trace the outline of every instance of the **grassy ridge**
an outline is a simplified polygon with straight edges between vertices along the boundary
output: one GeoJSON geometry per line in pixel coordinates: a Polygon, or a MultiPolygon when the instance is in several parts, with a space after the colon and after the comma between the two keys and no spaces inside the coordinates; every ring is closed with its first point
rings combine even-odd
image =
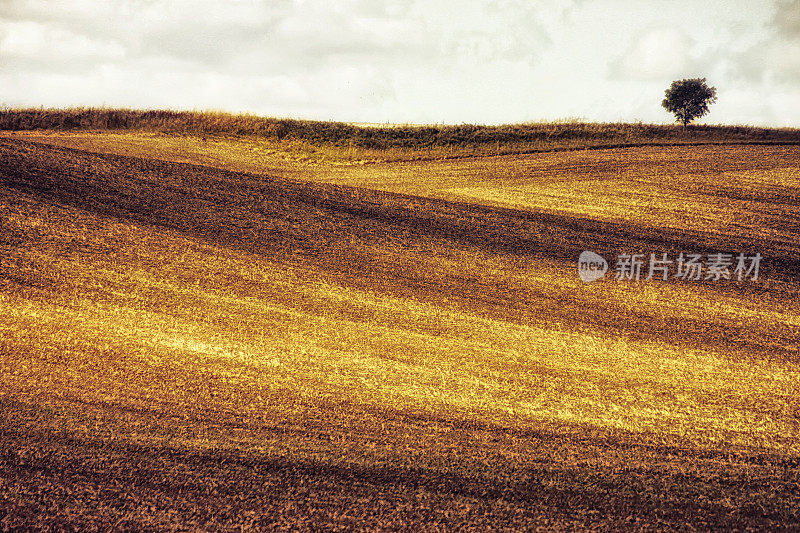
{"type": "MultiPolygon", "coordinates": [[[[774,184],[799,187],[795,147],[731,147],[731,153],[706,147],[699,152],[642,150],[642,161],[599,151],[549,155],[535,177],[553,182],[553,167],[577,176],[584,169],[631,172],[644,183],[641,201],[671,208],[655,215],[645,209],[589,221],[581,208],[570,214],[571,187],[560,191],[561,213],[511,209],[117,155],[99,154],[3,138],[0,151],[0,526],[220,529],[535,529],[792,529],[800,525],[798,305],[798,242],[791,239],[797,200],[794,189],[776,196],[774,184]],[[582,250],[726,250],[755,243],[778,262],[763,270],[761,280],[744,283],[615,282],[581,283],[575,274],[575,256],[582,250]],[[704,234],[653,222],[687,217],[667,204],[673,196],[688,201],[709,216],[704,234]],[[731,214],[760,211],[747,233],[738,230],[731,214]],[[643,161],[664,160],[645,174],[643,161]],[[662,180],[666,166],[678,173],[662,180]]],[[[438,180],[433,163],[414,164],[409,173],[438,180]]],[[[532,175],[525,166],[506,180],[532,175]]],[[[490,167],[473,169],[485,180],[490,167]]]]}
{"type": "Polygon", "coordinates": [[[298,141],[320,146],[351,147],[368,150],[434,150],[444,154],[443,150],[466,150],[478,153],[505,153],[550,147],[613,144],[745,141],[800,142],[800,131],[793,129],[774,129],[743,126],[692,126],[684,131],[680,126],[619,123],[538,123],[491,126],[465,124],[459,125],[363,127],[345,123],[269,118],[246,114],[231,114],[219,112],[182,112],[162,110],[145,111],[108,109],[79,108],[75,109],[14,109],[0,110],[0,130],[24,131],[35,130],[125,130],[204,135],[254,136],[273,141],[298,141]]]}

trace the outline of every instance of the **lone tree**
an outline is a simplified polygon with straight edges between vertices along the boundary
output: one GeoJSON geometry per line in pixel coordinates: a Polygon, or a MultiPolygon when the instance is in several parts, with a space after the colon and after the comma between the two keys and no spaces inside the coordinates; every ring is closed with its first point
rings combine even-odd
{"type": "Polygon", "coordinates": [[[691,121],[704,115],[709,111],[708,106],[716,101],[716,89],[707,85],[705,77],[673,81],[671,85],[665,92],[665,97],[661,104],[666,110],[674,114],[677,120],[683,124],[684,130],[691,121]]]}

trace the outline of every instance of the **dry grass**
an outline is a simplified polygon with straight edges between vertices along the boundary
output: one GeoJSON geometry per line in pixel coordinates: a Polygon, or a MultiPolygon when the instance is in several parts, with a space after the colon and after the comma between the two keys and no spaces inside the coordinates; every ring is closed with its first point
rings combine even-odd
{"type": "MultiPolygon", "coordinates": [[[[797,147],[653,148],[564,153],[501,159],[314,168],[308,163],[269,177],[218,169],[267,165],[234,142],[213,155],[194,148],[183,153],[184,162],[219,156],[213,168],[140,158],[100,155],[16,140],[0,140],[0,307],[0,440],[0,519],[5,526],[132,528],[509,528],[790,529],[799,525],[800,334],[797,225],[797,147]],[[585,285],[576,278],[575,257],[581,251],[759,251],[767,257],[761,279],[742,283],[606,282],[585,285]],[[313,174],[323,184],[294,181],[313,174]]],[[[103,142],[106,149],[170,159],[181,151],[176,139],[138,135],[129,138],[59,137],[59,142],[103,142]]]]}
{"type": "Polygon", "coordinates": [[[279,147],[280,152],[287,147],[311,160],[321,159],[352,162],[419,159],[423,160],[523,153],[558,149],[645,144],[666,145],[690,143],[749,142],[800,143],[800,130],[786,128],[775,129],[746,126],[692,126],[687,129],[677,126],[625,123],[541,122],[495,126],[473,125],[407,125],[361,126],[339,122],[311,121],[262,117],[250,114],[231,114],[220,112],[181,112],[161,110],[144,111],[121,109],[76,108],[72,109],[0,109],[0,130],[76,132],[82,131],[155,133],[240,140],[245,138],[279,147]]]}

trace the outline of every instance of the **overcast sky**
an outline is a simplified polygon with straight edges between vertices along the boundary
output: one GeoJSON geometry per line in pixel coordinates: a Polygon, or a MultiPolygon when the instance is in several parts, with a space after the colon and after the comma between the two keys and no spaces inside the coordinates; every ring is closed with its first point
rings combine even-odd
{"type": "Polygon", "coordinates": [[[800,1],[726,0],[722,1],[570,0],[194,0],[0,0],[0,106],[91,106],[219,110],[285,117],[364,122],[467,123],[491,124],[560,119],[670,123],[672,118],[659,104],[671,80],[702,76],[718,89],[718,100],[704,122],[800,127],[800,1]]]}

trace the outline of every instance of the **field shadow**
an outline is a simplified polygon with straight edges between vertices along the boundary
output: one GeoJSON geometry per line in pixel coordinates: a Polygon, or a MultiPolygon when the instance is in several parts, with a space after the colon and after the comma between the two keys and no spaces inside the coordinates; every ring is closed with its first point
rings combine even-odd
{"type": "MultiPolygon", "coordinates": [[[[724,353],[752,352],[777,361],[796,361],[800,332],[789,329],[753,332],[732,322],[722,327],[712,320],[676,321],[646,313],[619,302],[587,300],[589,293],[547,294],[508,278],[497,278],[464,267],[441,272],[430,262],[455,250],[468,250],[496,259],[511,269],[518,263],[552,260],[573,264],[582,250],[593,250],[609,257],[621,251],[649,253],[761,251],[770,264],[761,276],[796,291],[800,265],[800,244],[790,245],[763,237],[735,237],[671,229],[658,229],[628,222],[599,221],[561,214],[510,209],[227,171],[201,166],[88,152],[16,140],[0,140],[0,186],[34,196],[46,203],[72,207],[115,219],[171,230],[208,243],[246,252],[276,262],[300,262],[330,274],[339,284],[438,303],[451,301],[470,312],[520,323],[565,323],[579,329],[586,326],[635,339],[666,339],[677,345],[718,349],[724,353]]],[[[725,289],[753,294],[770,290],[770,285],[729,286],[725,289]]]]}
{"type": "MultiPolygon", "coordinates": [[[[687,447],[641,445],[633,441],[592,438],[589,433],[574,437],[546,431],[521,432],[492,426],[461,427],[457,421],[436,420],[437,433],[429,436],[430,450],[423,441],[385,464],[355,457],[351,445],[335,460],[283,453],[276,455],[218,449],[198,450],[175,445],[133,443],[118,439],[103,439],[60,431],[25,431],[4,423],[0,428],[0,472],[6,488],[4,524],[24,523],[51,526],[63,523],[130,528],[174,526],[178,517],[182,527],[220,528],[243,527],[316,529],[365,525],[393,529],[433,524],[456,529],[468,526],[529,528],[542,523],[577,529],[600,526],[611,529],[684,528],[687,524],[704,529],[774,529],[800,525],[797,503],[800,475],[797,459],[768,455],[762,452],[730,454],[687,447]],[[419,452],[433,456],[460,457],[456,462],[441,461],[439,467],[418,463],[419,452]],[[488,447],[469,439],[474,431],[488,433],[488,447]],[[526,453],[504,456],[503,450],[527,449],[526,453]]],[[[323,428],[312,428],[312,435],[334,432],[350,444],[367,445],[355,418],[323,428]]],[[[429,433],[431,421],[395,414],[404,430],[424,428],[429,433]]],[[[306,433],[289,433],[284,438],[318,447],[306,433]]],[[[30,405],[4,401],[6,407],[23,418],[30,405]]]]}

